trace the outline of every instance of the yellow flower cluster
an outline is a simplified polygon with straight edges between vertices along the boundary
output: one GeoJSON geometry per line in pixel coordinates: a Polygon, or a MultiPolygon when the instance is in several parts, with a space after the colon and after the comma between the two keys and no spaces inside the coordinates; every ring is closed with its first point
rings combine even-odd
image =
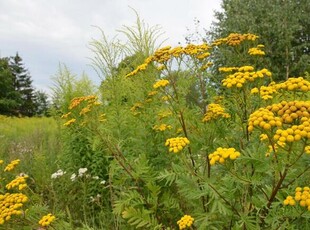
{"type": "Polygon", "coordinates": [[[202,121],[204,122],[208,122],[213,119],[216,119],[220,117],[224,118],[228,118],[231,116],[227,113],[226,113],[224,108],[219,104],[212,103],[208,105],[207,110],[202,121]]]}
{"type": "Polygon", "coordinates": [[[304,150],[306,154],[310,154],[310,146],[305,146],[305,149],[304,150]]]}
{"type": "Polygon", "coordinates": [[[19,161],[21,160],[17,159],[12,161],[5,167],[4,171],[11,171],[21,162],[19,161]]]}
{"type": "Polygon", "coordinates": [[[248,52],[250,55],[265,55],[265,52],[260,49],[264,48],[264,45],[260,45],[262,44],[258,45],[257,47],[250,48],[248,52]]]}
{"type": "Polygon", "coordinates": [[[22,190],[27,187],[26,179],[29,177],[26,175],[22,176],[17,176],[16,178],[6,185],[7,190],[8,189],[11,189],[15,187],[18,187],[18,190],[22,190]]]}
{"type": "Polygon", "coordinates": [[[164,118],[168,117],[172,115],[172,112],[170,111],[160,111],[157,115],[159,119],[160,120],[164,118]]]}
{"type": "Polygon", "coordinates": [[[217,161],[218,162],[222,164],[223,164],[227,158],[234,160],[240,156],[240,152],[237,151],[233,148],[224,148],[220,147],[216,149],[216,151],[210,154],[209,155],[208,157],[210,161],[210,165],[214,165],[217,161]]]}
{"type": "Polygon", "coordinates": [[[275,86],[275,82],[271,82],[268,86],[261,86],[260,89],[256,88],[256,87],[251,90],[251,94],[254,94],[259,93],[260,97],[264,100],[272,99],[274,97],[272,96],[271,95],[277,92],[276,88],[273,86],[275,86]]]}
{"type": "Polygon", "coordinates": [[[23,203],[27,202],[28,199],[27,196],[21,193],[7,193],[3,195],[0,195],[0,224],[2,224],[6,221],[10,220],[12,215],[21,215],[22,213],[23,212],[19,209],[23,206],[23,203]]]}
{"type": "Polygon", "coordinates": [[[154,89],[157,89],[158,88],[167,86],[169,83],[169,81],[165,79],[164,79],[157,81],[153,86],[154,89]]]}
{"type": "Polygon", "coordinates": [[[178,221],[177,222],[178,226],[179,224],[179,228],[180,230],[185,229],[188,227],[191,227],[192,223],[193,225],[194,219],[194,218],[189,215],[185,215],[178,221]]]}
{"type": "MultiPolygon", "coordinates": [[[[91,112],[91,108],[94,106],[102,105],[100,104],[102,103],[98,102],[98,97],[94,95],[90,95],[88,96],[80,97],[76,97],[72,99],[68,108],[69,108],[69,110],[72,110],[79,106],[82,102],[87,102],[87,103],[86,107],[82,108],[79,113],[80,116],[86,115],[87,113],[91,112]]],[[[72,124],[76,122],[76,118],[72,118],[71,116],[72,114],[72,112],[71,111],[67,113],[60,117],[66,119],[71,117],[71,118],[70,120],[66,121],[64,124],[64,126],[69,126],[72,124]]],[[[81,123],[84,124],[85,124],[85,122],[81,123]]]]}
{"type": "Polygon", "coordinates": [[[296,203],[293,197],[291,196],[287,196],[285,200],[283,202],[284,205],[289,205],[294,206],[296,203]]]}
{"type": "Polygon", "coordinates": [[[213,62],[207,62],[207,63],[201,66],[200,70],[202,70],[202,71],[208,68],[213,65],[213,62]]]}
{"type": "Polygon", "coordinates": [[[148,97],[149,95],[150,97],[155,95],[159,92],[157,91],[151,91],[148,93],[148,97]]]}
{"type": "Polygon", "coordinates": [[[305,92],[310,91],[310,82],[301,77],[297,77],[299,78],[290,78],[286,81],[285,82],[276,84],[275,87],[278,91],[280,89],[292,91],[299,91],[305,92]]]}
{"type": "Polygon", "coordinates": [[[297,91],[306,92],[310,91],[310,82],[301,77],[297,77],[299,78],[290,78],[286,81],[281,83],[275,84],[275,82],[271,82],[268,86],[263,86],[259,88],[261,89],[255,88],[254,87],[251,91],[252,94],[256,93],[260,93],[261,98],[265,100],[273,98],[272,94],[276,93],[281,90],[292,91],[297,91]]]}
{"type": "Polygon", "coordinates": [[[250,115],[249,119],[248,128],[249,132],[253,131],[254,127],[258,127],[266,130],[270,130],[274,127],[278,127],[273,138],[280,145],[287,142],[289,143],[293,142],[298,141],[304,138],[306,139],[310,139],[310,101],[289,101],[291,102],[282,101],[281,103],[270,105],[265,108],[261,108],[250,115]],[[279,128],[285,124],[285,128],[279,128]]]}
{"type": "Polygon", "coordinates": [[[76,120],[77,119],[73,118],[64,123],[64,126],[68,126],[74,123],[76,120]]]}
{"type": "Polygon", "coordinates": [[[294,206],[298,201],[300,206],[305,207],[310,211],[310,188],[306,186],[307,187],[300,188],[302,187],[297,187],[295,190],[295,195],[294,197],[290,196],[287,197],[283,202],[284,205],[289,205],[294,206]]]}
{"type": "Polygon", "coordinates": [[[185,47],[179,46],[172,48],[169,46],[164,47],[157,50],[156,50],[154,54],[145,59],[144,63],[140,65],[134,70],[128,74],[127,73],[126,77],[130,77],[135,75],[141,71],[145,70],[150,63],[152,62],[156,62],[160,64],[156,69],[161,70],[165,69],[165,65],[163,63],[167,62],[168,61],[173,57],[177,58],[183,55],[189,55],[200,60],[202,60],[210,56],[210,54],[208,51],[211,47],[206,44],[207,43],[203,43],[198,45],[193,44],[189,44],[185,47]]]}
{"type": "Polygon", "coordinates": [[[86,101],[90,103],[95,103],[97,101],[98,97],[94,95],[88,95],[90,96],[76,97],[72,99],[70,104],[69,107],[70,110],[74,109],[76,107],[82,103],[82,102],[86,101]]]}
{"type": "Polygon", "coordinates": [[[269,130],[273,127],[278,127],[282,126],[282,119],[279,117],[275,117],[273,112],[266,108],[261,108],[257,110],[250,115],[248,123],[248,131],[251,132],[252,132],[255,126],[261,128],[265,130],[269,130]]]}
{"type": "Polygon", "coordinates": [[[103,113],[99,115],[99,119],[97,119],[101,122],[103,122],[107,121],[106,114],[103,113]]]}
{"type": "Polygon", "coordinates": [[[166,140],[165,145],[169,147],[169,152],[177,153],[182,150],[183,150],[184,147],[190,143],[190,141],[185,137],[177,137],[175,138],[170,138],[166,140]]]}
{"type": "Polygon", "coordinates": [[[133,115],[137,115],[141,113],[141,112],[138,111],[143,108],[143,104],[140,102],[138,102],[134,104],[130,109],[133,114],[133,115]]]}
{"type": "Polygon", "coordinates": [[[172,126],[171,125],[163,124],[159,124],[161,125],[156,125],[152,128],[156,131],[164,131],[168,129],[172,129],[172,126]]]}
{"type": "MultiPolygon", "coordinates": [[[[255,72],[253,67],[251,66],[244,66],[237,69],[237,72],[233,73],[229,75],[224,79],[222,81],[223,86],[230,88],[236,86],[237,88],[241,88],[246,82],[252,82],[256,79],[258,78],[271,77],[271,75],[272,75],[270,71],[266,69],[259,70],[255,72]]],[[[231,67],[231,69],[229,69],[229,67],[225,69],[222,68],[218,70],[224,72],[228,72],[233,71],[235,67],[231,67]]]]}
{"type": "Polygon", "coordinates": [[[38,223],[43,227],[49,226],[50,225],[52,221],[54,221],[56,217],[50,213],[46,215],[41,218],[38,223]]]}
{"type": "Polygon", "coordinates": [[[213,46],[217,46],[225,44],[231,46],[236,46],[243,42],[244,41],[248,40],[249,41],[254,41],[259,37],[256,35],[248,33],[246,34],[230,33],[226,38],[222,38],[215,40],[212,44],[213,46]]]}

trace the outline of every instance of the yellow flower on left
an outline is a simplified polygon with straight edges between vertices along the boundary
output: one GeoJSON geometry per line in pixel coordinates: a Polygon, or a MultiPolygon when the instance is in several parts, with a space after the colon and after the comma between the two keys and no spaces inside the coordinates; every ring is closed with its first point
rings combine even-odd
{"type": "Polygon", "coordinates": [[[18,159],[12,161],[5,167],[4,171],[12,171],[15,167],[15,166],[19,164],[20,160],[18,159]]]}

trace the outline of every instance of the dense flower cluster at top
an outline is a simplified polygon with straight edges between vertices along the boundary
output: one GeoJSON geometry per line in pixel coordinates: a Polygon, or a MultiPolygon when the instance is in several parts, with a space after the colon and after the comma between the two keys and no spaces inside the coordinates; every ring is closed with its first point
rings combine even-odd
{"type": "Polygon", "coordinates": [[[56,217],[50,213],[46,215],[41,218],[38,223],[39,223],[40,226],[45,227],[50,225],[52,221],[54,221],[56,217]]]}
{"type": "Polygon", "coordinates": [[[18,190],[22,190],[27,187],[26,179],[28,178],[28,175],[24,175],[22,176],[18,176],[5,186],[9,190],[13,188],[18,187],[18,190]]]}
{"type": "Polygon", "coordinates": [[[301,188],[302,187],[297,187],[295,190],[295,196],[287,196],[287,197],[283,202],[284,205],[288,205],[293,206],[297,203],[295,202],[299,202],[299,205],[306,208],[310,211],[310,189],[309,187],[305,187],[301,188]]]}
{"type": "Polygon", "coordinates": [[[185,215],[178,221],[177,222],[178,226],[179,224],[179,228],[180,230],[185,229],[188,227],[191,227],[194,221],[194,218],[189,215],[185,215]]]}
{"type": "Polygon", "coordinates": [[[10,220],[12,215],[21,215],[22,213],[21,207],[24,205],[22,204],[28,201],[28,197],[25,195],[21,193],[7,193],[3,195],[0,195],[0,224],[2,224],[6,221],[10,220]]]}
{"type": "Polygon", "coordinates": [[[76,97],[72,99],[68,108],[70,111],[60,117],[66,119],[71,118],[65,122],[64,125],[65,126],[69,126],[77,121],[77,119],[71,116],[73,116],[72,110],[76,109],[76,108],[84,102],[86,102],[87,103],[85,107],[84,107],[79,111],[79,115],[82,116],[83,116],[92,111],[92,107],[95,106],[101,105],[102,104],[98,101],[98,97],[94,95],[88,95],[90,96],[76,97]]]}
{"type": "Polygon", "coordinates": [[[172,126],[170,125],[165,124],[162,124],[158,125],[154,125],[153,128],[155,131],[164,131],[168,129],[172,129],[172,126]]]}
{"type": "MultiPolygon", "coordinates": [[[[188,45],[184,47],[180,46],[173,48],[171,46],[167,46],[156,50],[154,54],[145,59],[144,63],[140,65],[134,70],[128,74],[127,73],[126,77],[130,77],[135,75],[140,72],[146,69],[148,65],[152,62],[155,62],[161,64],[156,69],[161,70],[165,69],[165,63],[171,59],[172,58],[177,58],[182,56],[183,55],[188,55],[202,61],[203,60],[209,57],[210,55],[209,49],[211,49],[211,47],[205,43],[202,44],[197,44],[199,45],[192,44],[188,44],[188,45]]],[[[211,65],[210,61],[208,63],[204,65],[204,69],[211,65]]]]}
{"type": "Polygon", "coordinates": [[[157,81],[153,86],[154,89],[158,89],[158,88],[167,86],[169,83],[169,81],[165,79],[164,79],[157,81]]]}
{"type": "Polygon", "coordinates": [[[190,141],[185,137],[177,137],[175,138],[170,138],[166,140],[165,145],[169,147],[169,152],[177,153],[182,150],[183,150],[184,147],[190,143],[190,141]]]}
{"type": "Polygon", "coordinates": [[[252,94],[259,93],[262,99],[266,100],[269,99],[273,98],[272,94],[279,92],[280,90],[291,91],[302,92],[306,92],[310,91],[310,82],[305,79],[301,77],[297,77],[299,78],[289,78],[287,81],[280,83],[271,82],[268,86],[263,86],[259,88],[261,89],[255,88],[254,87],[251,91],[252,94]]]}
{"type": "Polygon", "coordinates": [[[231,116],[227,113],[226,113],[224,108],[219,104],[212,103],[208,105],[207,110],[204,116],[203,121],[203,122],[207,122],[213,119],[216,119],[220,117],[224,118],[228,118],[231,116]]]}
{"type": "Polygon", "coordinates": [[[223,67],[219,68],[220,73],[221,72],[228,72],[237,71],[235,72],[230,74],[224,79],[222,81],[223,86],[227,87],[228,88],[234,87],[241,88],[245,83],[254,81],[258,78],[271,77],[271,72],[265,68],[257,71],[254,71],[254,67],[252,66],[243,66],[241,67],[223,67]]]}
{"type": "Polygon", "coordinates": [[[261,56],[265,55],[265,52],[262,50],[260,49],[264,48],[264,45],[260,44],[258,45],[257,46],[257,47],[250,48],[248,52],[250,55],[261,55],[261,56]]]}
{"type": "Polygon", "coordinates": [[[12,161],[5,167],[4,171],[11,171],[21,162],[19,161],[21,160],[17,159],[12,161]]]}
{"type": "Polygon", "coordinates": [[[250,33],[244,34],[232,33],[227,36],[228,37],[218,39],[213,42],[212,45],[215,46],[223,45],[236,46],[240,44],[245,41],[254,41],[259,38],[257,35],[251,34],[250,33]]]}
{"type": "Polygon", "coordinates": [[[229,158],[229,159],[234,160],[240,156],[240,152],[237,151],[233,148],[224,148],[220,147],[216,149],[216,151],[210,154],[209,155],[208,157],[210,161],[210,165],[213,165],[217,163],[215,162],[218,162],[222,164],[226,162],[224,161],[229,158]]]}
{"type": "Polygon", "coordinates": [[[266,131],[273,131],[274,135],[273,138],[278,144],[283,145],[283,143],[289,143],[304,140],[306,141],[310,139],[310,101],[289,101],[291,102],[282,101],[281,103],[270,105],[264,108],[261,108],[251,114],[249,118],[248,129],[251,133],[255,127],[262,129],[266,131]],[[272,129],[276,127],[276,131],[272,129]]]}

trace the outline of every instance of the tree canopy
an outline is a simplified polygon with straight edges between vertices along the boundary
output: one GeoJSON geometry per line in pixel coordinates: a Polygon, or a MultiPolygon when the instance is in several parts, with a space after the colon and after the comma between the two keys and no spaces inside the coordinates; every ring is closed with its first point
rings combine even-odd
{"type": "MultiPolygon", "coordinates": [[[[231,33],[252,33],[258,35],[261,43],[265,45],[266,56],[264,65],[268,68],[272,69],[274,80],[281,80],[286,79],[291,76],[299,76],[310,71],[310,24],[309,17],[310,7],[309,0],[271,0],[267,1],[263,0],[222,0],[222,10],[215,14],[216,21],[214,23],[210,33],[212,40],[227,36],[231,33]]],[[[218,55],[215,62],[217,67],[221,66],[225,62],[233,65],[235,57],[228,53],[226,48],[222,48],[219,52],[220,54],[225,53],[225,55],[218,55]]]]}

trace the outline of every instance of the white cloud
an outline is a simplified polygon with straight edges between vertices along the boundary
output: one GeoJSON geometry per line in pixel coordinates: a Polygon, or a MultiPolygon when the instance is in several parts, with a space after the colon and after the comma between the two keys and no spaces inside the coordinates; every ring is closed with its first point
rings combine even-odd
{"type": "Polygon", "coordinates": [[[159,0],[155,1],[149,0],[91,0],[87,1],[83,0],[55,0],[51,1],[47,0],[9,0],[11,1],[0,0],[0,56],[12,56],[18,51],[23,59],[26,66],[29,70],[36,86],[46,89],[51,85],[50,77],[56,73],[59,63],[65,63],[75,73],[80,74],[84,69],[94,80],[99,81],[95,74],[88,65],[90,63],[88,59],[92,55],[87,46],[92,38],[99,38],[100,32],[93,25],[102,28],[109,37],[113,37],[116,33],[115,31],[123,25],[134,25],[136,17],[130,6],[138,12],[141,19],[151,26],[160,25],[165,32],[165,38],[169,38],[168,42],[174,46],[180,41],[184,42],[184,37],[187,33],[187,28],[194,28],[194,18],[199,19],[203,27],[208,27],[211,23],[214,9],[219,9],[220,0],[159,0]]]}

